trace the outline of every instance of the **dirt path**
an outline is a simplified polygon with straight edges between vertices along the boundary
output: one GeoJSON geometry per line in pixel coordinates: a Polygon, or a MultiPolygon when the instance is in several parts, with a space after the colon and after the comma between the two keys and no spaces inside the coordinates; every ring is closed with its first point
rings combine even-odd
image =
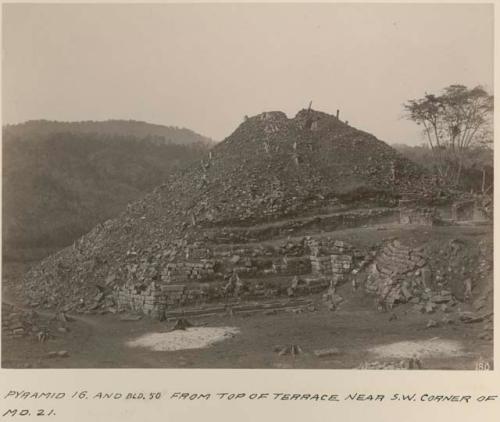
{"type": "Polygon", "coordinates": [[[298,222],[302,222],[305,224],[318,220],[349,215],[364,215],[370,212],[385,211],[392,211],[396,212],[395,210],[385,207],[376,207],[372,208],[348,209],[341,211],[337,211],[329,213],[297,217],[262,223],[249,225],[231,226],[224,226],[231,230],[257,230],[266,229],[274,227],[279,227],[298,222]]]}

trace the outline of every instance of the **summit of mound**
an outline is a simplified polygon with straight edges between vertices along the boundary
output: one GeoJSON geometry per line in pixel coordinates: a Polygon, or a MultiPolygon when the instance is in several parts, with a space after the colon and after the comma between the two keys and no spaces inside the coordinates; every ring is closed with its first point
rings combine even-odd
{"type": "Polygon", "coordinates": [[[96,293],[95,286],[119,285],[130,279],[154,280],[167,264],[184,254],[186,245],[209,240],[208,232],[226,227],[252,227],[288,219],[310,217],[344,209],[395,205],[395,201],[406,191],[430,192],[428,180],[420,167],[403,157],[388,145],[369,134],[356,129],[328,114],[311,110],[302,110],[291,120],[283,112],[266,112],[247,119],[228,137],[212,149],[204,159],[180,173],[139,201],[131,204],[119,217],[99,225],[73,245],[48,258],[29,272],[25,278],[29,297],[48,306],[62,305],[73,306],[92,301],[96,293]]]}

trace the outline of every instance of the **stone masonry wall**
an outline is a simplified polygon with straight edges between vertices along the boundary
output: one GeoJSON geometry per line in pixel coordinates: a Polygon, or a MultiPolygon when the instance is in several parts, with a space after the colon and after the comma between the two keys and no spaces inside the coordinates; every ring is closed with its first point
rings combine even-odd
{"type": "Polygon", "coordinates": [[[452,219],[456,221],[460,221],[473,220],[475,213],[475,200],[470,200],[468,201],[463,201],[452,204],[452,219]]]}
{"type": "Polygon", "coordinates": [[[167,309],[235,300],[267,298],[290,294],[294,296],[318,292],[328,287],[332,280],[336,283],[343,281],[348,274],[354,273],[357,264],[363,256],[360,252],[346,242],[330,238],[314,239],[306,237],[294,240],[288,239],[277,245],[263,245],[253,246],[247,245],[215,246],[198,243],[189,248],[184,245],[186,252],[185,257],[194,261],[168,262],[161,273],[160,281],[152,281],[149,285],[145,282],[133,284],[129,283],[116,291],[116,301],[119,308],[141,313],[160,319],[167,309]],[[232,286],[229,281],[236,275],[237,286],[232,286]],[[200,256],[195,262],[193,256],[200,256]]]}
{"type": "Polygon", "coordinates": [[[162,291],[161,287],[153,281],[152,283],[147,286],[135,284],[137,285],[130,284],[122,286],[116,293],[115,298],[119,309],[125,309],[145,314],[154,318],[162,318],[165,312],[167,303],[166,297],[162,291]]]}
{"type": "Polygon", "coordinates": [[[435,208],[429,207],[424,207],[418,204],[417,200],[399,200],[400,220],[400,224],[407,224],[424,225],[431,226],[435,224],[437,220],[437,216],[435,208]]]}
{"type": "Polygon", "coordinates": [[[430,272],[426,260],[419,249],[413,249],[402,244],[398,241],[395,241],[387,243],[376,258],[373,264],[365,286],[368,292],[376,294],[379,298],[381,305],[390,307],[397,302],[406,302],[419,294],[429,287],[430,283],[430,272]]]}
{"type": "Polygon", "coordinates": [[[285,257],[278,260],[273,263],[273,272],[277,274],[290,275],[300,275],[307,274],[311,272],[311,261],[309,257],[285,257]]]}
{"type": "Polygon", "coordinates": [[[355,266],[355,260],[362,258],[362,254],[346,242],[328,238],[321,241],[315,240],[308,240],[306,243],[311,253],[310,258],[312,274],[317,276],[330,278],[335,283],[345,281],[345,276],[353,271],[355,266]]]}
{"type": "Polygon", "coordinates": [[[194,280],[199,281],[211,279],[214,275],[215,261],[210,259],[200,259],[199,261],[193,262],[184,262],[168,263],[162,274],[162,281],[168,283],[185,282],[194,280]]]}

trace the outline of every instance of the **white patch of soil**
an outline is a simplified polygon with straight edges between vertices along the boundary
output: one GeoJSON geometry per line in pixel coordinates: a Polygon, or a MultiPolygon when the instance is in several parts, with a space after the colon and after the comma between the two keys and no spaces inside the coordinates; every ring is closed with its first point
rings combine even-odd
{"type": "Polygon", "coordinates": [[[238,333],[239,329],[235,327],[192,327],[185,330],[178,330],[160,333],[149,333],[141,336],[134,340],[127,342],[127,346],[132,347],[140,347],[147,348],[153,351],[173,351],[189,349],[196,349],[205,348],[213,344],[227,339],[232,337],[238,333]]]}
{"type": "Polygon", "coordinates": [[[375,354],[380,357],[395,358],[419,358],[442,357],[464,356],[466,354],[461,343],[456,341],[446,340],[437,338],[433,339],[417,341],[406,341],[377,346],[370,348],[368,351],[375,354]]]}

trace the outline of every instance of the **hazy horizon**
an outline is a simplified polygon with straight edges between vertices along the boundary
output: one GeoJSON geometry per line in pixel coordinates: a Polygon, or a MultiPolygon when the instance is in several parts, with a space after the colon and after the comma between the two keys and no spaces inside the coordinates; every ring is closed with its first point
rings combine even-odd
{"type": "Polygon", "coordinates": [[[3,4],[3,109],[2,124],[14,124],[32,120],[79,121],[132,120],[189,129],[218,141],[228,136],[243,120],[243,116],[278,109],[292,117],[312,100],[314,109],[333,114],[340,108],[341,119],[390,143],[420,144],[420,128],[402,118],[402,104],[409,99],[423,96],[427,92],[436,93],[449,84],[482,85],[493,91],[493,6],[484,4],[78,4],[3,4]]]}

